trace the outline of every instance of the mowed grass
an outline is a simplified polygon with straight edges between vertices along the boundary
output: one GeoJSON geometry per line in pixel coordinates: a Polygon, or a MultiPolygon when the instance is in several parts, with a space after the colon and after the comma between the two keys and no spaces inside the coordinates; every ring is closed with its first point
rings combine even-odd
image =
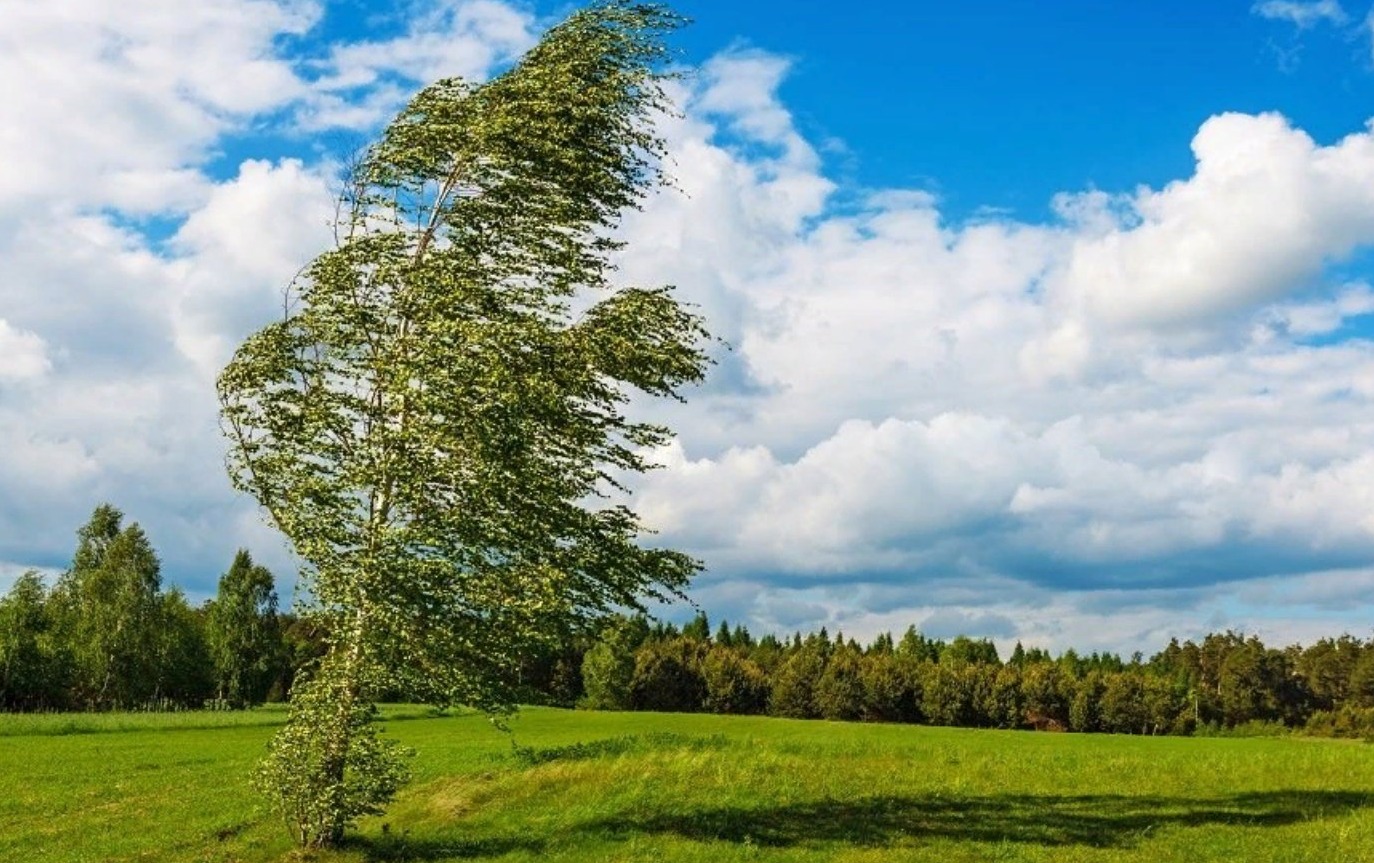
{"type": "Polygon", "coordinates": [[[1346,861],[1374,863],[1374,745],[1303,739],[1197,739],[1062,735],[686,715],[587,713],[528,708],[513,723],[515,744],[477,715],[432,717],[422,708],[387,708],[389,734],[416,749],[415,779],[385,816],[367,820],[343,850],[296,856],[279,825],[261,810],[246,780],[281,712],[104,718],[99,733],[59,733],[61,718],[0,718],[0,860],[49,861],[442,861],[449,860],[686,861],[1346,861]]]}

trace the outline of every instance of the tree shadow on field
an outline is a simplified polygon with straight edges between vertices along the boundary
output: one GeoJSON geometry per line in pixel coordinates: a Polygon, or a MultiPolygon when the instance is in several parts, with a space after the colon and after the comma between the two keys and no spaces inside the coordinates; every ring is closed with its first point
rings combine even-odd
{"type": "Polygon", "coordinates": [[[1048,846],[1131,847],[1161,828],[1218,826],[1271,827],[1374,808],[1374,794],[1351,791],[1308,791],[1286,790],[1204,798],[1114,795],[966,796],[948,795],[876,795],[846,800],[820,800],[781,806],[737,807],[703,807],[630,813],[578,824],[565,833],[545,836],[509,835],[444,841],[392,835],[353,841],[367,861],[432,861],[488,858],[519,850],[539,853],[592,839],[623,841],[642,835],[669,835],[696,841],[723,841],[772,848],[841,846],[884,848],[936,839],[994,843],[1013,842],[1048,846]]]}
{"type": "Polygon", "coordinates": [[[1345,791],[1274,791],[1210,798],[1109,795],[1035,796],[1002,795],[974,797],[935,795],[918,797],[879,795],[850,800],[825,800],[778,807],[721,807],[652,815],[646,818],[612,819],[586,827],[612,834],[672,834],[691,839],[729,841],[773,847],[839,844],[878,848],[930,837],[979,842],[1015,842],[1054,846],[1122,847],[1135,844],[1158,828],[1177,826],[1192,827],[1223,825],[1267,828],[1374,806],[1374,795],[1345,791]]]}

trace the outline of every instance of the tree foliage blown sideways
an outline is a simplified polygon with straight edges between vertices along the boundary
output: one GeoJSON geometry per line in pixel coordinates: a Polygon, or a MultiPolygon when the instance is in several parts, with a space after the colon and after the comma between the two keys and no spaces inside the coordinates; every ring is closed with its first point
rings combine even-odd
{"type": "Polygon", "coordinates": [[[640,608],[644,597],[676,597],[700,565],[683,553],[639,545],[644,529],[632,509],[610,501],[619,477],[649,469],[644,452],[671,439],[667,427],[630,421],[623,410],[633,391],[679,399],[679,388],[701,380],[708,364],[704,323],[665,287],[612,288],[614,227],[659,181],[663,145],[653,130],[654,115],[670,109],[662,88],[666,35],[679,20],[662,7],[610,2],[579,11],[551,30],[515,67],[482,85],[443,79],[420,92],[359,161],[340,204],[336,245],[309,264],[290,287],[288,314],[246,339],[218,380],[222,422],[230,441],[229,468],[237,487],[255,496],[297,552],[332,643],[308,682],[294,689],[292,718],[272,746],[259,778],[303,846],[332,845],[357,816],[380,810],[404,776],[398,753],[369,725],[370,703],[383,686],[399,686],[439,704],[465,703],[498,715],[511,708],[519,657],[619,608],[640,608]]]}

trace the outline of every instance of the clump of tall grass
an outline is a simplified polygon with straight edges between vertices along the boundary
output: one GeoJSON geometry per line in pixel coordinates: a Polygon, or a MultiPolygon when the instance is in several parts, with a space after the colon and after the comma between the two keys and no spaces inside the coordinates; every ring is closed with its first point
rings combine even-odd
{"type": "Polygon", "coordinates": [[[708,736],[686,735],[669,732],[651,732],[642,734],[625,735],[562,746],[537,749],[518,745],[514,747],[514,759],[523,766],[533,766],[558,761],[580,761],[637,753],[660,751],[674,751],[699,752],[727,748],[730,744],[728,738],[720,733],[708,736]]]}

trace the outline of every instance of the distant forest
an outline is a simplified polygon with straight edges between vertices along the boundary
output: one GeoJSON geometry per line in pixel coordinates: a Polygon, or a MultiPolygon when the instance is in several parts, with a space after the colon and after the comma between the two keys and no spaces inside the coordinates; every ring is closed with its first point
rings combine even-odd
{"type": "MultiPolygon", "coordinates": [[[[993,728],[1146,734],[1269,734],[1298,730],[1317,735],[1374,739],[1374,643],[1346,635],[1278,649],[1233,632],[1207,635],[1200,643],[1173,641],[1149,659],[1069,650],[1058,656],[1017,643],[1005,662],[989,639],[929,639],[912,627],[899,639],[885,633],[867,644],[826,632],[755,638],[745,627],[722,622],[714,631],[704,613],[681,627],[640,616],[611,618],[596,633],[570,634],[559,651],[523,657],[520,684],[528,703],[597,709],[722,713],[993,728]]],[[[0,711],[238,708],[287,698],[293,683],[323,654],[327,635],[315,623],[278,610],[272,575],[241,550],[221,577],[216,598],[194,608],[178,589],[163,590],[157,555],[138,524],[124,526],[120,510],[103,504],[80,531],[72,564],[50,587],[35,571],[21,575],[0,603],[0,711]]],[[[387,693],[391,700],[407,700],[407,692],[387,693]]]]}

